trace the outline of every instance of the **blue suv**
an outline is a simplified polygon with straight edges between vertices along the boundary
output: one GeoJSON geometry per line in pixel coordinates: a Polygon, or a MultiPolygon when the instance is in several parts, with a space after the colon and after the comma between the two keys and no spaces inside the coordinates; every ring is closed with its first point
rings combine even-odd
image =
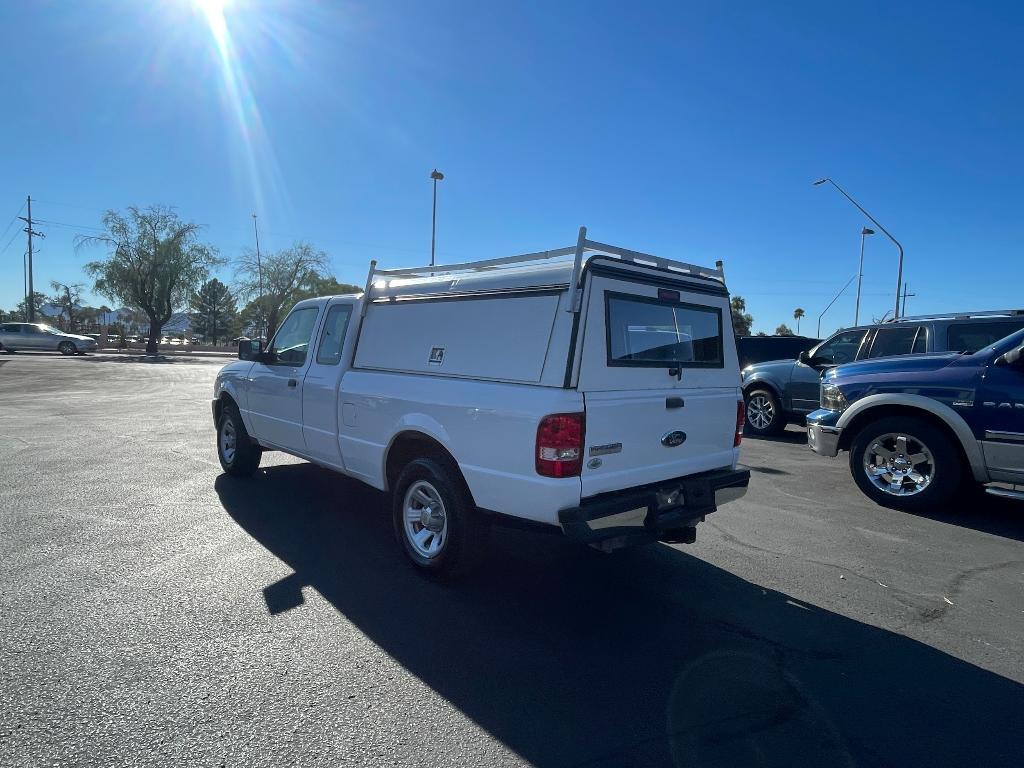
{"type": "Polygon", "coordinates": [[[924,510],[949,499],[968,482],[1008,484],[987,489],[995,494],[1024,499],[1024,329],[972,354],[952,353],[892,357],[841,365],[824,372],[820,389],[820,408],[807,417],[809,447],[820,455],[835,457],[840,450],[848,450],[851,473],[862,491],[879,504],[906,510],[924,510]]]}

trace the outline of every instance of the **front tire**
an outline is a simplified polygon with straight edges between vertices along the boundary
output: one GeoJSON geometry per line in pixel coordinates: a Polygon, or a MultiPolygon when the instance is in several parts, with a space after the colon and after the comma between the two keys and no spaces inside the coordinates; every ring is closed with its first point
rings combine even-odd
{"type": "Polygon", "coordinates": [[[72,342],[68,341],[63,341],[58,346],[58,350],[62,355],[69,356],[75,355],[77,351],[76,345],[72,342]]]}
{"type": "Polygon", "coordinates": [[[766,388],[754,388],[745,393],[745,408],[747,433],[755,435],[764,436],[774,436],[779,434],[784,430],[786,423],[779,401],[774,392],[766,388]]]}
{"type": "Polygon", "coordinates": [[[924,420],[912,417],[887,417],[869,424],[854,437],[849,454],[850,469],[855,481],[864,494],[880,505],[907,511],[924,511],[938,507],[956,496],[963,486],[965,470],[961,457],[954,444],[943,431],[924,420]]]}
{"type": "Polygon", "coordinates": [[[263,449],[249,437],[236,405],[229,402],[223,406],[218,424],[217,435],[217,450],[219,462],[226,473],[238,477],[251,477],[259,467],[263,449]]]}
{"type": "Polygon", "coordinates": [[[421,457],[407,464],[396,481],[392,494],[392,507],[394,531],[400,545],[408,558],[422,574],[439,577],[450,577],[466,573],[476,565],[486,545],[486,527],[481,520],[462,478],[450,463],[421,457]]]}

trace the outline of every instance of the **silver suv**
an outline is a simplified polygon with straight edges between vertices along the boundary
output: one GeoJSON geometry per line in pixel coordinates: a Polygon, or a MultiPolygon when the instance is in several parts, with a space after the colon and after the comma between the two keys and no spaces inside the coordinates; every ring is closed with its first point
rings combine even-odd
{"type": "Polygon", "coordinates": [[[25,323],[1,323],[0,328],[0,349],[8,352],[23,351],[58,351],[65,355],[82,354],[96,350],[98,345],[96,340],[86,336],[66,333],[45,324],[25,323]]]}
{"type": "Polygon", "coordinates": [[[819,390],[821,373],[828,368],[845,363],[873,358],[933,352],[956,351],[973,353],[994,343],[1024,326],[1024,310],[1005,310],[1001,311],[903,317],[894,321],[840,330],[794,360],[776,360],[749,365],[742,370],[742,383],[746,409],[746,433],[756,435],[779,434],[789,422],[803,423],[804,416],[819,407],[819,390]]]}

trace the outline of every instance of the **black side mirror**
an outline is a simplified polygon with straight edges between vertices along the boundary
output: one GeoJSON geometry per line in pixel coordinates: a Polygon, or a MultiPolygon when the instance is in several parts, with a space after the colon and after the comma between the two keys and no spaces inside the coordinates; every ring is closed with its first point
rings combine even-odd
{"type": "Polygon", "coordinates": [[[251,361],[256,360],[263,355],[263,345],[261,340],[242,339],[239,343],[238,350],[238,358],[241,360],[247,360],[251,361]]]}
{"type": "Polygon", "coordinates": [[[813,359],[808,350],[802,350],[798,356],[798,361],[804,365],[813,366],[813,359]]]}

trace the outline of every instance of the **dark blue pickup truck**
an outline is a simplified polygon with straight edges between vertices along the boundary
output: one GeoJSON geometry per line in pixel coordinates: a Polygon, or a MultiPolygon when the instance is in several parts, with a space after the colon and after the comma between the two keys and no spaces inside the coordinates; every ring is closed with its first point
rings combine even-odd
{"type": "Polygon", "coordinates": [[[972,354],[952,353],[891,357],[841,365],[824,372],[820,390],[820,408],[807,416],[809,448],[822,455],[835,457],[840,450],[848,450],[851,472],[860,489],[879,504],[907,510],[923,510],[953,496],[966,482],[1001,485],[988,488],[989,492],[1024,499],[1024,329],[972,354]]]}

